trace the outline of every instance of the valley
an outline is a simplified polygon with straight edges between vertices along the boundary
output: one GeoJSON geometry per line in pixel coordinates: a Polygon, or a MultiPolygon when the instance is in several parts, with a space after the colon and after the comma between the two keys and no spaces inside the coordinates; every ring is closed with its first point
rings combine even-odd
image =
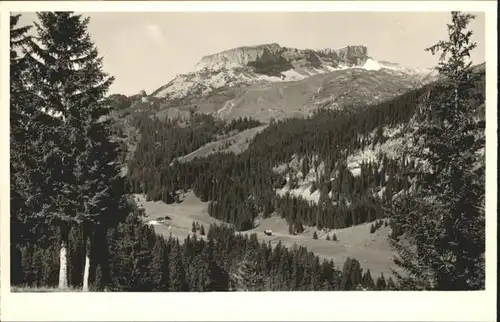
{"type": "MultiPolygon", "coordinates": [[[[299,235],[289,235],[288,226],[285,220],[275,215],[265,219],[261,218],[257,219],[256,227],[240,234],[251,234],[256,233],[259,241],[269,243],[274,247],[279,241],[284,246],[291,248],[299,246],[303,246],[316,255],[321,259],[333,260],[336,265],[341,267],[347,257],[359,259],[363,267],[370,270],[374,277],[383,273],[386,277],[391,276],[394,268],[392,255],[387,239],[389,235],[389,227],[383,226],[374,233],[370,234],[370,227],[373,222],[342,229],[330,230],[319,230],[314,227],[308,227],[299,235]],[[331,239],[335,233],[337,241],[326,240],[327,234],[331,239]],[[264,233],[269,230],[273,232],[270,237],[264,233]],[[318,234],[318,239],[313,239],[314,232],[318,234]]],[[[156,232],[168,238],[170,235],[183,241],[187,236],[193,236],[192,223],[196,222],[204,226],[206,230],[211,224],[226,225],[226,223],[208,216],[208,202],[202,202],[191,192],[187,192],[180,203],[166,204],[160,201],[146,201],[145,196],[135,195],[140,207],[145,209],[145,222],[153,227],[156,232]],[[161,222],[157,221],[166,217],[168,218],[161,222]]],[[[201,236],[198,230],[197,234],[198,238],[206,238],[206,236],[201,236]]]]}

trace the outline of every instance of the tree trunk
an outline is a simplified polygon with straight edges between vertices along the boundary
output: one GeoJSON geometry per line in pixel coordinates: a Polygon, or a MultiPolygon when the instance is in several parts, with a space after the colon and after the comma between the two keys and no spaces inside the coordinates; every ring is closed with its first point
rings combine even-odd
{"type": "Polygon", "coordinates": [[[88,291],[89,279],[90,261],[88,252],[86,252],[85,261],[84,273],[83,280],[83,284],[82,291],[86,292],[88,291]]]}
{"type": "Polygon", "coordinates": [[[68,288],[68,284],[67,265],[68,265],[67,260],[67,242],[65,238],[63,238],[61,242],[60,255],[60,260],[59,281],[59,286],[58,284],[59,289],[66,289],[68,288]]]}
{"type": "Polygon", "coordinates": [[[90,238],[87,233],[86,235],[85,233],[85,262],[83,280],[83,284],[82,291],[86,293],[89,289],[89,282],[90,262],[90,238]]]}

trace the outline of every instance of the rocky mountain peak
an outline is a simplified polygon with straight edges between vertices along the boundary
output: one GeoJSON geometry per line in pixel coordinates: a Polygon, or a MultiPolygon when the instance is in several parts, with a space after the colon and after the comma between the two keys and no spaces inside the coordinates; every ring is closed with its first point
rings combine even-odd
{"type": "Polygon", "coordinates": [[[319,65],[322,61],[326,61],[333,67],[344,65],[350,66],[355,65],[362,65],[369,57],[367,47],[359,45],[345,47],[337,49],[329,48],[318,50],[283,47],[276,43],[271,43],[252,46],[247,46],[239,47],[204,56],[196,65],[195,70],[200,71],[205,70],[216,71],[221,69],[225,69],[243,67],[258,63],[273,63],[286,61],[294,67],[308,63],[312,65],[319,65]]]}
{"type": "Polygon", "coordinates": [[[195,68],[197,71],[204,70],[213,70],[211,71],[227,68],[241,67],[246,66],[250,63],[255,61],[266,53],[272,55],[279,55],[282,51],[282,47],[276,43],[272,43],[270,44],[265,44],[254,46],[245,46],[234,48],[205,56],[198,62],[195,68]]]}

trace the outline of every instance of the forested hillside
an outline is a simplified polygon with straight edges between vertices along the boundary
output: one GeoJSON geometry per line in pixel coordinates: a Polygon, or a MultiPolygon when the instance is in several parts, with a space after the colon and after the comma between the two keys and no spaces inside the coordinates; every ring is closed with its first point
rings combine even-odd
{"type": "MultiPolygon", "coordinates": [[[[383,207],[389,207],[394,196],[411,186],[414,178],[407,174],[414,170],[418,161],[408,158],[404,155],[388,156],[384,154],[377,155],[375,159],[362,163],[359,172],[353,174],[348,168],[347,158],[358,151],[382,144],[391,139],[383,134],[387,129],[400,128],[400,136],[411,135],[413,130],[423,123],[433,121],[433,115],[421,115],[418,110],[424,99],[433,91],[441,91],[440,83],[434,83],[417,90],[411,91],[392,100],[373,106],[356,106],[340,111],[323,110],[308,118],[289,119],[271,124],[254,138],[247,151],[239,155],[220,153],[186,163],[171,163],[174,158],[163,150],[167,146],[164,142],[184,142],[172,135],[168,121],[148,121],[150,125],[143,124],[140,142],[132,160],[129,164],[130,180],[133,191],[146,193],[151,199],[160,199],[168,203],[173,202],[176,191],[192,189],[201,200],[211,200],[210,214],[214,217],[233,224],[240,230],[252,229],[254,219],[260,215],[266,217],[275,211],[287,220],[293,233],[300,232],[303,225],[333,228],[342,228],[386,217],[383,207]],[[291,195],[278,196],[274,190],[288,184],[293,188],[298,177],[307,175],[311,170],[316,173],[311,190],[320,192],[319,203],[313,203],[291,195]],[[300,169],[277,172],[275,168],[290,161],[294,156],[301,160],[300,169]],[[150,148],[156,144],[164,148],[150,148]],[[320,164],[323,169],[318,171],[320,164]]],[[[470,94],[472,105],[477,106],[484,104],[484,73],[470,94]]],[[[192,137],[203,136],[206,131],[204,127],[191,127],[192,137]]],[[[181,144],[186,154],[198,145],[181,144]]],[[[212,121],[208,116],[205,122],[207,128],[212,121]]],[[[175,146],[170,145],[168,151],[175,151],[175,146]]]]}

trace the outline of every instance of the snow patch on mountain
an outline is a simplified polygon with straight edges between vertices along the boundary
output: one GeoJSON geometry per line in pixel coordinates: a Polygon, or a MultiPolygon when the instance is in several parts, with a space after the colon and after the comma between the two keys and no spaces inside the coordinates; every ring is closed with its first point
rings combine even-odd
{"type": "Polygon", "coordinates": [[[306,75],[301,74],[295,70],[289,70],[282,73],[283,76],[284,74],[285,79],[291,80],[292,81],[297,80],[301,80],[307,77],[308,76],[304,76],[306,75]]]}
{"type": "Polygon", "coordinates": [[[372,59],[368,59],[363,66],[363,69],[370,70],[379,70],[382,68],[383,68],[381,64],[376,61],[372,59]]]}
{"type": "Polygon", "coordinates": [[[216,90],[226,87],[241,85],[250,85],[262,83],[290,82],[297,81],[316,75],[354,68],[377,71],[381,69],[387,69],[398,72],[424,77],[431,76],[431,72],[426,70],[419,71],[402,67],[388,67],[370,58],[363,66],[351,66],[339,65],[339,67],[334,67],[327,65],[319,67],[312,67],[308,68],[302,67],[287,70],[281,73],[281,77],[259,74],[252,71],[239,68],[235,69],[223,69],[213,72],[197,72],[183,75],[179,75],[166,85],[154,92],[154,96],[158,98],[179,99],[191,95],[206,95],[216,90]]]}
{"type": "MultiPolygon", "coordinates": [[[[205,95],[213,91],[222,87],[234,85],[238,83],[245,83],[258,81],[259,79],[254,75],[240,71],[236,69],[229,69],[216,72],[200,72],[178,75],[170,82],[153,93],[154,96],[158,98],[163,98],[176,99],[195,94],[200,95],[205,95]]],[[[261,80],[266,80],[268,79],[261,78],[261,80]]]]}

